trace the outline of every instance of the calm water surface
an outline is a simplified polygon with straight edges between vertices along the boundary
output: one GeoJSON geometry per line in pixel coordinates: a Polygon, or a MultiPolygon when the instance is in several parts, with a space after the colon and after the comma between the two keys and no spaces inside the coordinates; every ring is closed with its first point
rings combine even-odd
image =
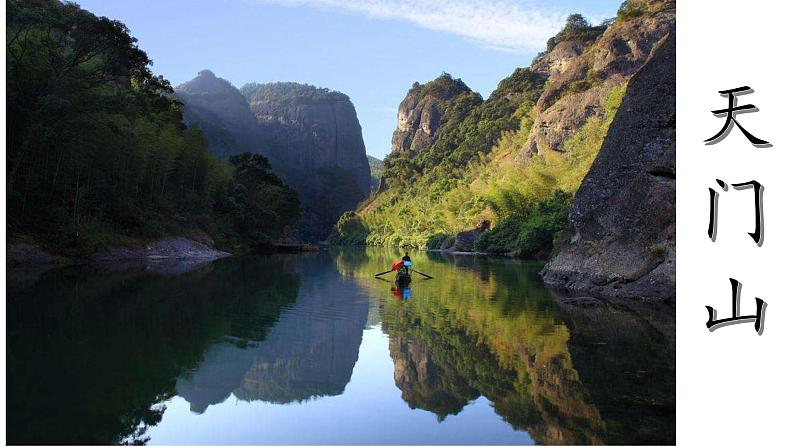
{"type": "Polygon", "coordinates": [[[399,254],[384,249],[348,249],[314,254],[233,258],[197,266],[159,264],[125,268],[73,267],[36,273],[9,271],[7,310],[7,422],[9,443],[286,444],[634,444],[675,442],[674,313],[669,305],[565,304],[543,286],[536,275],[540,264],[503,259],[414,254],[415,266],[436,279],[414,281],[409,289],[396,289],[392,282],[373,279],[372,274],[385,270],[399,254]]]}

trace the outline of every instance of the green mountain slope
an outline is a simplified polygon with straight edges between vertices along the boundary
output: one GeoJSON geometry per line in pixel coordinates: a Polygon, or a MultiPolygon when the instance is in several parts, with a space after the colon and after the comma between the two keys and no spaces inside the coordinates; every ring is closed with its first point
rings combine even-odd
{"type": "Polygon", "coordinates": [[[631,1],[622,4],[617,18],[593,27],[578,15],[571,15],[563,31],[549,40],[549,49],[537,56],[529,67],[515,69],[486,100],[446,73],[429,83],[413,85],[398,110],[398,125],[394,135],[391,153],[386,158],[378,193],[355,212],[342,215],[332,240],[337,243],[360,243],[435,248],[450,247],[457,234],[485,220],[497,225],[477,238],[474,249],[495,252],[518,252],[526,255],[545,256],[551,249],[555,233],[565,227],[572,196],[589,170],[621,102],[628,81],[642,67],[657,44],[675,28],[675,1],[631,1]]]}

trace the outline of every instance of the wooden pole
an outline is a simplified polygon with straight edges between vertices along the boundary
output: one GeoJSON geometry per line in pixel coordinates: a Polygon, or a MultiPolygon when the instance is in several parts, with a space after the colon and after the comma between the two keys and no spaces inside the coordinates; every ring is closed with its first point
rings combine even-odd
{"type": "Polygon", "coordinates": [[[429,279],[433,279],[433,277],[418,271],[414,269],[410,269],[414,272],[419,273],[419,274],[424,276],[429,279]]]}

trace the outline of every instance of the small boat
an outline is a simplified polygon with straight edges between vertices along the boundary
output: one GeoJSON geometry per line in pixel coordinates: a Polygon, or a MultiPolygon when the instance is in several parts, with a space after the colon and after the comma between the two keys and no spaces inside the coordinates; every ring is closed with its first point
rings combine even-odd
{"type": "Polygon", "coordinates": [[[398,287],[406,287],[412,281],[411,274],[412,270],[428,279],[432,279],[432,277],[421,272],[411,269],[412,263],[410,260],[401,260],[393,263],[391,269],[374,275],[377,279],[381,276],[392,272],[396,272],[395,281],[398,287]]]}
{"type": "Polygon", "coordinates": [[[407,269],[400,269],[397,273],[395,280],[395,282],[399,285],[405,285],[410,283],[411,281],[411,276],[407,269]]]}

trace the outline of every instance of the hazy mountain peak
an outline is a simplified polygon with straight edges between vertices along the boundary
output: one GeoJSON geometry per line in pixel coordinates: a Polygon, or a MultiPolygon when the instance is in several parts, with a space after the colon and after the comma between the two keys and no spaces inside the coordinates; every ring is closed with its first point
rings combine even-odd
{"type": "Polygon", "coordinates": [[[236,88],[228,81],[222,78],[217,77],[210,69],[204,69],[199,72],[195,78],[176,87],[176,91],[187,93],[192,95],[203,94],[209,94],[228,93],[232,91],[238,92],[236,88]]]}
{"type": "Polygon", "coordinates": [[[304,214],[300,228],[301,236],[311,240],[321,240],[325,238],[341,213],[354,208],[360,200],[369,194],[371,181],[361,130],[354,106],[347,95],[325,88],[294,82],[248,83],[238,89],[209,70],[201,70],[195,78],[178,86],[175,92],[185,105],[184,120],[201,128],[208,140],[210,151],[222,157],[248,151],[265,155],[271,162],[275,171],[300,193],[304,214]]]}

